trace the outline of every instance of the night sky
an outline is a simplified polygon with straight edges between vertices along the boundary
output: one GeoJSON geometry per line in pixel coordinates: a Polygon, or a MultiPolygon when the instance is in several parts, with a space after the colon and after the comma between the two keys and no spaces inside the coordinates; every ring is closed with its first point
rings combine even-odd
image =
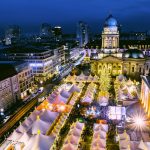
{"type": "Polygon", "coordinates": [[[0,0],[0,33],[4,32],[4,29],[8,26],[6,25],[17,24],[21,26],[24,32],[38,32],[40,27],[40,23],[47,22],[53,25],[58,25],[62,26],[64,31],[69,33],[70,32],[74,32],[76,28],[77,21],[82,20],[89,24],[93,32],[100,32],[103,24],[106,17],[111,13],[116,17],[118,21],[122,26],[123,30],[136,31],[144,31],[150,29],[150,0],[0,0]]]}

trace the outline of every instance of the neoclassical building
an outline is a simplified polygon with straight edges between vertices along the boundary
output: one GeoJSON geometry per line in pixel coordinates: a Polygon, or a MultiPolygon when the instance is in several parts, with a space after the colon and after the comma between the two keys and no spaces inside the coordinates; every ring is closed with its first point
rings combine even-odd
{"type": "Polygon", "coordinates": [[[91,50],[90,60],[91,66],[91,71],[95,74],[99,75],[102,70],[108,70],[110,74],[114,75],[125,74],[131,76],[137,76],[147,74],[150,72],[150,61],[149,57],[145,56],[143,52],[142,51],[135,48],[129,49],[128,50],[122,49],[119,48],[119,33],[117,20],[111,15],[109,15],[106,19],[104,25],[104,27],[102,33],[102,46],[100,50],[91,50]]]}

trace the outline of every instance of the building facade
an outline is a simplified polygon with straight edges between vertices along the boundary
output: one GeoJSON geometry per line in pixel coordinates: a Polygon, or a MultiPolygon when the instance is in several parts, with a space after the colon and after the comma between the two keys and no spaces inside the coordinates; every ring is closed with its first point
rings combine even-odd
{"type": "Polygon", "coordinates": [[[58,67],[65,63],[65,52],[63,47],[62,47],[55,49],[49,49],[48,47],[44,48],[45,47],[40,48],[30,47],[18,47],[16,48],[9,48],[4,50],[2,56],[3,57],[4,57],[8,60],[23,61],[28,62],[30,67],[32,68],[33,74],[37,80],[44,80],[44,81],[50,78],[56,73],[58,73],[58,67]]]}
{"type": "Polygon", "coordinates": [[[0,63],[0,70],[3,70],[0,75],[0,109],[5,111],[5,110],[13,104],[18,100],[20,99],[20,92],[18,80],[17,72],[13,66],[12,65],[4,64],[6,65],[2,64],[2,66],[0,63]]]}
{"type": "Polygon", "coordinates": [[[148,117],[150,116],[150,77],[148,76],[142,76],[142,81],[141,90],[141,94],[140,99],[142,104],[144,108],[146,113],[147,113],[148,117]]]}
{"type": "Polygon", "coordinates": [[[144,52],[136,48],[124,49],[120,49],[119,46],[119,33],[117,20],[111,15],[110,15],[106,18],[105,22],[104,27],[102,34],[102,45],[101,49],[91,50],[91,55],[89,56],[91,60],[90,59],[91,65],[91,71],[95,74],[99,75],[100,74],[102,70],[108,70],[110,74],[114,75],[115,76],[120,74],[124,74],[130,76],[136,76],[140,77],[140,75],[148,74],[150,71],[150,61],[149,57],[144,54],[144,52]]]}

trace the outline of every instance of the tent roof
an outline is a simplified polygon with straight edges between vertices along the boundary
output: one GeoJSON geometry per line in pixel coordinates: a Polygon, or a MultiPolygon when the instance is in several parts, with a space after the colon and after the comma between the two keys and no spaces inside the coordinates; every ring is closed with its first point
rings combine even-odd
{"type": "Polygon", "coordinates": [[[26,144],[29,140],[31,136],[27,133],[26,132],[22,134],[24,135],[20,136],[22,137],[17,141],[22,142],[26,144]]]}
{"type": "Polygon", "coordinates": [[[41,120],[42,119],[37,119],[32,125],[30,129],[29,128],[29,133],[36,134],[38,134],[39,129],[40,131],[40,133],[45,134],[48,129],[50,126],[50,124],[41,120]]]}
{"type": "Polygon", "coordinates": [[[18,133],[16,130],[6,139],[13,141],[18,141],[18,140],[23,134],[22,133],[18,133]]]}
{"type": "Polygon", "coordinates": [[[19,132],[23,133],[28,131],[30,127],[31,126],[25,126],[21,124],[16,130],[18,132],[19,132]]]}
{"type": "Polygon", "coordinates": [[[80,92],[80,89],[75,85],[73,85],[68,92],[72,93],[76,91],[76,92],[80,92]]]}
{"type": "Polygon", "coordinates": [[[58,115],[58,113],[56,112],[52,112],[49,110],[44,110],[44,112],[40,115],[40,119],[47,122],[53,122],[56,118],[58,115]]]}
{"type": "Polygon", "coordinates": [[[64,145],[63,146],[62,150],[76,150],[77,149],[73,144],[69,143],[68,143],[64,145]]]}
{"type": "Polygon", "coordinates": [[[63,89],[60,94],[62,97],[69,98],[70,97],[70,93],[67,91],[66,91],[63,89]]]}
{"type": "Polygon", "coordinates": [[[81,129],[81,131],[84,126],[84,123],[80,123],[78,122],[77,121],[76,126],[77,129],[81,129]]]}
{"type": "Polygon", "coordinates": [[[148,150],[147,146],[146,145],[143,141],[144,140],[141,140],[139,146],[138,144],[138,148],[140,148],[142,150],[148,150]]]}
{"type": "Polygon", "coordinates": [[[24,148],[24,150],[49,150],[52,145],[52,144],[54,141],[54,137],[50,136],[46,136],[41,134],[37,135],[35,135],[31,138],[30,139],[28,143],[24,148]]]}

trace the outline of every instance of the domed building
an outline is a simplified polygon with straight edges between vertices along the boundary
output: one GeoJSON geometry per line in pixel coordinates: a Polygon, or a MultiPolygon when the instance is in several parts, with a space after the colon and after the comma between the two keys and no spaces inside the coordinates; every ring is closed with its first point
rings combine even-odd
{"type": "Polygon", "coordinates": [[[104,27],[102,33],[102,49],[104,53],[114,53],[118,51],[119,45],[119,37],[118,24],[116,19],[111,15],[109,15],[106,19],[104,25],[104,27]]]}
{"type": "Polygon", "coordinates": [[[126,58],[139,59],[144,59],[145,56],[144,55],[142,51],[137,49],[128,49],[130,50],[127,50],[123,53],[123,57],[126,58]]]}
{"type": "Polygon", "coordinates": [[[111,15],[110,15],[106,18],[104,26],[107,27],[116,27],[118,24],[116,19],[111,15]]]}
{"type": "Polygon", "coordinates": [[[115,17],[114,17],[111,15],[109,15],[105,20],[103,29],[101,37],[102,37],[102,46],[100,50],[98,51],[97,52],[97,56],[98,55],[96,59],[91,58],[91,71],[96,74],[98,75],[100,74],[102,70],[106,70],[111,74],[113,75],[126,74],[126,75],[140,77],[140,75],[148,74],[150,71],[150,59],[146,57],[145,56],[142,51],[135,48],[131,48],[125,51],[124,49],[120,49],[119,46],[119,37],[118,22],[115,17]]]}

